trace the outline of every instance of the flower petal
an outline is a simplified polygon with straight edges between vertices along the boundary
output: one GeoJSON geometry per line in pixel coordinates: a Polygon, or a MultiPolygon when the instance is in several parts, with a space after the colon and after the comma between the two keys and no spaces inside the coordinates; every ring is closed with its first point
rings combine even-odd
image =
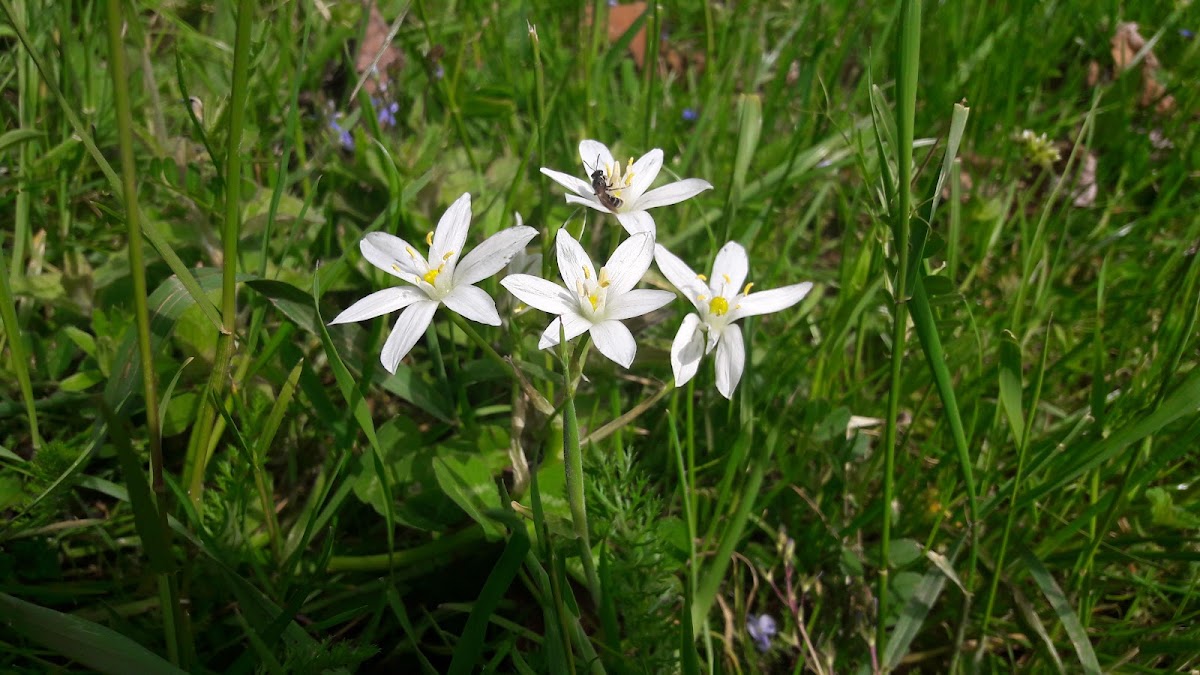
{"type": "Polygon", "coordinates": [[[495,274],[511,261],[516,254],[522,252],[524,248],[538,233],[534,228],[525,226],[516,226],[501,231],[488,238],[464,257],[455,269],[453,277],[455,285],[467,285],[474,284],[495,274]]]}
{"type": "Polygon", "coordinates": [[[615,296],[610,295],[605,314],[605,318],[613,320],[623,320],[647,314],[668,304],[676,298],[675,294],[668,291],[644,289],[635,289],[626,293],[615,296]]]}
{"type": "Polygon", "coordinates": [[[500,283],[511,293],[522,302],[531,307],[552,314],[563,314],[575,311],[576,302],[575,297],[560,286],[542,278],[526,274],[512,274],[502,279],[500,283]]]}
{"type": "Polygon", "coordinates": [[[565,334],[567,341],[574,339],[592,327],[592,322],[573,311],[554,319],[540,337],[538,348],[543,349],[557,345],[559,341],[559,324],[563,324],[565,328],[565,334]]]}
{"type": "Polygon", "coordinates": [[[619,212],[615,214],[618,220],[627,232],[631,234],[648,233],[652,235],[656,235],[656,228],[654,219],[648,212],[640,211],[633,211],[619,212]]]}
{"type": "Polygon", "coordinates": [[[733,317],[729,321],[735,321],[741,318],[766,314],[783,310],[796,304],[803,300],[811,290],[813,285],[810,281],[774,289],[751,293],[741,298],[738,304],[733,311],[733,317]]]}
{"type": "Polygon", "coordinates": [[[713,187],[708,181],[695,178],[690,178],[667,184],[639,196],[635,203],[628,207],[642,210],[679,203],[713,187]]]}
{"type": "Polygon", "coordinates": [[[428,296],[418,288],[411,286],[398,286],[384,289],[370,294],[356,302],[339,314],[331,321],[330,325],[354,322],[377,317],[406,307],[421,300],[428,300],[428,296]]]}
{"type": "Polygon", "coordinates": [[[595,194],[590,183],[582,180],[575,176],[570,175],[543,167],[539,170],[545,175],[566,188],[585,198],[590,197],[595,200],[595,194]]]}
{"type": "Polygon", "coordinates": [[[671,349],[671,361],[675,382],[677,387],[687,383],[695,376],[702,358],[705,353],[703,334],[698,330],[700,323],[699,316],[693,312],[685,316],[673,341],[671,349]]]}
{"type": "Polygon", "coordinates": [[[466,239],[471,217],[471,197],[469,193],[465,193],[454,202],[442,216],[436,227],[429,253],[429,265],[435,268],[444,262],[449,270],[453,270],[456,262],[462,252],[466,239]]]}
{"type": "Polygon", "coordinates": [[[746,251],[739,243],[731,241],[725,244],[718,253],[715,259],[709,284],[714,291],[720,290],[720,294],[726,298],[731,300],[739,293],[742,288],[748,273],[748,257],[746,251]]]}
{"type": "Polygon", "coordinates": [[[607,292],[609,298],[626,293],[636,285],[646,273],[653,258],[654,248],[654,237],[644,232],[630,236],[618,246],[604,267],[608,274],[609,284],[607,292]]]}
{"type": "Polygon", "coordinates": [[[596,348],[606,357],[625,368],[629,368],[633,361],[636,354],[636,343],[632,334],[626,326],[618,321],[612,320],[607,320],[592,326],[589,331],[596,348]]]}
{"type": "Polygon", "coordinates": [[[411,305],[402,312],[385,343],[381,353],[381,362],[390,373],[395,373],[398,364],[409,352],[428,327],[437,308],[440,303],[431,300],[427,300],[411,305]]]}
{"type": "Polygon", "coordinates": [[[655,259],[660,271],[667,279],[673,285],[690,301],[699,309],[702,309],[702,302],[696,298],[709,294],[709,289],[706,283],[700,279],[700,276],[678,257],[673,254],[662,245],[655,245],[655,259]]]}
{"type": "Polygon", "coordinates": [[[631,168],[632,178],[628,187],[624,189],[620,197],[632,203],[637,203],[641,197],[651,185],[661,170],[663,163],[663,150],[655,148],[638,159],[631,168]]]}
{"type": "Polygon", "coordinates": [[[477,287],[469,285],[462,285],[455,288],[441,300],[448,308],[466,318],[478,323],[495,326],[501,325],[501,321],[496,308],[495,301],[488,293],[477,287]]]}
{"type": "Polygon", "coordinates": [[[730,399],[742,376],[745,364],[745,353],[743,339],[740,328],[733,323],[725,327],[721,334],[716,353],[716,383],[718,390],[725,398],[730,399]]]}
{"type": "Polygon", "coordinates": [[[587,279],[596,280],[596,271],[592,262],[582,247],[570,234],[565,227],[559,229],[556,236],[557,259],[559,266],[559,272],[569,292],[576,288],[580,283],[587,279]]]}
{"type": "Polygon", "coordinates": [[[360,250],[365,258],[375,267],[414,284],[423,272],[425,261],[406,241],[393,235],[381,232],[371,232],[364,236],[360,243],[360,250]]]}
{"type": "MultiPolygon", "coordinates": [[[[613,156],[606,145],[595,140],[585,139],[580,142],[578,147],[580,155],[586,174],[590,178],[591,174],[598,169],[604,170],[615,164],[613,156]]],[[[590,191],[590,182],[588,186],[590,191]]]]}
{"type": "Polygon", "coordinates": [[[608,208],[603,205],[594,197],[586,198],[571,194],[567,194],[565,197],[567,203],[585,206],[594,209],[603,213],[613,213],[608,208]]]}

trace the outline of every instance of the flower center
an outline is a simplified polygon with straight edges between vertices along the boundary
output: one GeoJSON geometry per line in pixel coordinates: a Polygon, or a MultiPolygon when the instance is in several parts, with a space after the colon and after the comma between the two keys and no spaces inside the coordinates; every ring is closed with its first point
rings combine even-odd
{"type": "Polygon", "coordinates": [[[620,198],[622,190],[630,186],[634,177],[633,166],[634,161],[632,157],[628,160],[623,176],[619,162],[615,162],[611,165],[606,166],[606,172],[610,187],[609,192],[615,197],[620,198]]]}
{"type": "Polygon", "coordinates": [[[715,316],[722,316],[728,312],[729,308],[729,303],[727,299],[721,296],[714,296],[709,303],[709,311],[715,316]]]}
{"type": "Polygon", "coordinates": [[[436,280],[438,276],[442,271],[445,266],[444,263],[436,268],[429,269],[422,277],[425,282],[431,285],[436,285],[436,280]]]}
{"type": "Polygon", "coordinates": [[[577,282],[576,291],[581,300],[581,307],[586,311],[589,305],[592,315],[601,314],[605,308],[607,289],[611,282],[605,268],[600,268],[598,280],[591,280],[590,271],[583,267],[584,280],[577,282]],[[586,301],[588,306],[584,306],[582,301],[586,301]]]}

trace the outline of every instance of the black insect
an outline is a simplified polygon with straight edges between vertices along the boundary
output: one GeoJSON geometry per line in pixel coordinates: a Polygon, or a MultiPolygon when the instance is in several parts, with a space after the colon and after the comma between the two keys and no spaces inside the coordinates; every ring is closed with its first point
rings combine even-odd
{"type": "MultiPolygon", "coordinates": [[[[614,213],[620,208],[623,203],[621,199],[612,194],[614,185],[608,180],[602,168],[598,168],[591,173],[592,187],[597,198],[601,204],[614,213]]],[[[596,165],[599,167],[601,158],[597,157],[596,165]]]]}

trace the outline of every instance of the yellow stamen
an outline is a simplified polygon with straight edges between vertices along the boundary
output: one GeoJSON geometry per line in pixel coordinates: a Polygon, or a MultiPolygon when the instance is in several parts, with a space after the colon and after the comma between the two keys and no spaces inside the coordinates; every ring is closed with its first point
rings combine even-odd
{"type": "Polygon", "coordinates": [[[433,239],[434,233],[435,232],[431,231],[427,234],[425,240],[428,246],[432,246],[433,239]]]}
{"type": "Polygon", "coordinates": [[[447,261],[454,255],[454,251],[448,251],[443,257],[443,261],[447,261]]]}
{"type": "Polygon", "coordinates": [[[590,280],[590,273],[589,269],[585,266],[583,269],[584,278],[590,280]]]}
{"type": "Polygon", "coordinates": [[[710,302],[710,312],[716,316],[721,316],[727,313],[729,309],[728,301],[722,296],[715,296],[710,302]]]}
{"type": "Polygon", "coordinates": [[[722,276],[726,284],[731,283],[731,279],[728,274],[723,274],[722,276]]]}
{"type": "Polygon", "coordinates": [[[698,301],[703,302],[707,300],[709,296],[703,295],[698,295],[697,298],[698,301]]]}
{"type": "Polygon", "coordinates": [[[707,282],[707,278],[706,275],[702,274],[697,274],[697,279],[701,280],[699,281],[707,282]]]}
{"type": "Polygon", "coordinates": [[[754,285],[754,283],[747,283],[744,289],[742,294],[744,295],[748,295],[750,293],[751,289],[754,285]]]}
{"type": "Polygon", "coordinates": [[[590,303],[594,312],[598,306],[599,298],[597,293],[594,293],[587,296],[587,298],[590,303]]]}
{"type": "Polygon", "coordinates": [[[403,273],[402,269],[399,265],[394,263],[391,268],[396,271],[398,273],[403,273]]]}
{"type": "Polygon", "coordinates": [[[406,252],[414,259],[418,257],[415,251],[410,247],[406,247],[406,252]]]}
{"type": "Polygon", "coordinates": [[[609,286],[611,282],[608,274],[606,268],[601,267],[599,274],[599,284],[601,288],[605,288],[609,286]]]}
{"type": "Polygon", "coordinates": [[[626,169],[626,174],[624,178],[624,183],[626,187],[630,186],[634,175],[632,169],[634,162],[633,158],[630,156],[626,169]]]}
{"type": "Polygon", "coordinates": [[[422,278],[430,285],[435,285],[436,280],[445,265],[436,268],[432,268],[424,274],[422,278]]]}

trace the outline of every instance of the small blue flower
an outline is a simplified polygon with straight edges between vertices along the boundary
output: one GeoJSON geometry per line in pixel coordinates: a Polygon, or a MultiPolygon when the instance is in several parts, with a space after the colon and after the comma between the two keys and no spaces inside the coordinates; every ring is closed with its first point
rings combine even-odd
{"type": "Polygon", "coordinates": [[[610,7],[616,7],[618,3],[617,0],[607,0],[607,5],[610,7]]]}
{"type": "Polygon", "coordinates": [[[1179,35],[1185,39],[1192,39],[1194,36],[1194,32],[1188,29],[1179,29],[1179,35]]]}
{"type": "Polygon", "coordinates": [[[342,112],[332,112],[329,122],[329,128],[339,135],[339,143],[344,150],[353,151],[355,146],[353,138],[349,131],[341,126],[339,121],[342,116],[342,112]]]}
{"type": "Polygon", "coordinates": [[[436,67],[434,73],[434,77],[439,80],[444,79],[444,70],[443,66],[439,63],[436,67]]]}
{"type": "Polygon", "coordinates": [[[694,109],[689,107],[682,110],[682,119],[689,122],[694,121],[698,118],[698,112],[694,109]]]}
{"type": "Polygon", "coordinates": [[[760,652],[765,653],[770,649],[770,644],[771,640],[778,632],[776,622],[774,618],[768,614],[755,615],[751,614],[747,616],[747,631],[752,639],[755,641],[760,652]]]}
{"type": "Polygon", "coordinates": [[[382,107],[377,106],[378,110],[377,117],[378,122],[381,126],[388,127],[394,127],[396,124],[396,114],[399,110],[399,103],[393,101],[382,107]]]}

